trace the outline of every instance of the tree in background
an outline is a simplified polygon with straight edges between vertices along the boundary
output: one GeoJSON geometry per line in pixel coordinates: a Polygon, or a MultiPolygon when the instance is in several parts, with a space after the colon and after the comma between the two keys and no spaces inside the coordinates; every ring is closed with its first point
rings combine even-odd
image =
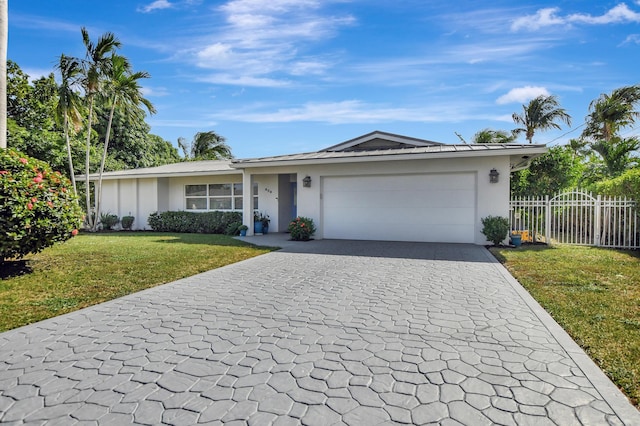
{"type": "Polygon", "coordinates": [[[548,130],[552,128],[559,129],[562,127],[556,121],[563,122],[570,126],[571,124],[571,116],[560,106],[556,96],[550,95],[551,96],[541,95],[530,101],[527,105],[523,105],[523,114],[514,113],[512,116],[513,122],[522,126],[514,130],[515,134],[523,133],[531,145],[535,131],[542,130],[548,130]]]}
{"type": "Polygon", "coordinates": [[[617,88],[610,94],[601,94],[599,98],[591,102],[589,109],[589,114],[586,118],[586,126],[579,139],[571,143],[575,149],[590,158],[593,171],[593,180],[616,177],[638,164],[638,159],[633,155],[640,147],[640,140],[636,137],[624,137],[620,135],[621,130],[633,125],[640,114],[636,109],[640,101],[640,85],[617,88]]]}
{"type": "Polygon", "coordinates": [[[97,215],[91,214],[91,195],[89,178],[92,123],[95,99],[102,89],[105,74],[107,73],[110,65],[110,55],[122,45],[114,34],[109,32],[105,33],[98,39],[97,43],[92,42],[85,27],[81,29],[82,38],[86,51],[85,59],[82,61],[83,69],[82,85],[89,105],[88,110],[86,137],[85,168],[85,196],[87,216],[86,218],[88,227],[94,230],[97,223],[97,215]]]}
{"type": "Polygon", "coordinates": [[[62,54],[56,67],[60,73],[60,84],[57,91],[58,95],[58,101],[56,111],[56,118],[59,125],[61,123],[66,144],[69,175],[73,186],[74,194],[77,194],[77,187],[75,179],[75,173],[71,143],[70,132],[76,133],[80,130],[82,123],[82,100],[79,94],[75,89],[82,71],[80,63],[77,59],[62,54]]]}
{"type": "Polygon", "coordinates": [[[233,158],[230,147],[225,143],[225,138],[217,134],[213,131],[198,132],[194,137],[191,143],[187,143],[184,138],[178,138],[178,144],[183,152],[185,159],[190,161],[203,160],[216,160],[229,159],[233,158]]]}
{"type": "Polygon", "coordinates": [[[517,135],[512,132],[501,130],[495,130],[487,128],[479,131],[473,136],[472,141],[473,144],[486,144],[509,143],[513,143],[517,139],[517,135]]]}
{"type": "Polygon", "coordinates": [[[570,146],[553,146],[543,155],[532,160],[530,167],[513,173],[511,177],[511,194],[515,196],[538,196],[551,195],[566,189],[572,188],[577,186],[583,173],[583,165],[580,158],[576,156],[570,146]]]}

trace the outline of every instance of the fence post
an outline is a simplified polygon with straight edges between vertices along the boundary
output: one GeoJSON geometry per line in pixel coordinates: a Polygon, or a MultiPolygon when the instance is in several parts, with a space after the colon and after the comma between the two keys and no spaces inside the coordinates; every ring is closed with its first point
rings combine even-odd
{"type": "Polygon", "coordinates": [[[601,199],[601,195],[598,195],[596,199],[594,208],[595,212],[594,227],[594,246],[599,247],[601,244],[601,212],[602,206],[601,199]]]}
{"type": "Polygon", "coordinates": [[[548,245],[552,244],[551,243],[551,213],[549,197],[548,195],[545,195],[545,243],[548,245]]]}

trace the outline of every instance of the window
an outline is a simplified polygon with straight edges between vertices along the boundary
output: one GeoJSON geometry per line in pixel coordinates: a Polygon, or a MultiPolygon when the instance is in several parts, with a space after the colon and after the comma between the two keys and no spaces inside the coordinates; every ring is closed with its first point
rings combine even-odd
{"type": "MultiPolygon", "coordinates": [[[[186,210],[235,210],[242,211],[243,190],[242,183],[221,183],[223,184],[195,185],[185,185],[185,198],[186,210]]],[[[258,210],[258,186],[255,182],[253,186],[254,209],[258,210]]]]}

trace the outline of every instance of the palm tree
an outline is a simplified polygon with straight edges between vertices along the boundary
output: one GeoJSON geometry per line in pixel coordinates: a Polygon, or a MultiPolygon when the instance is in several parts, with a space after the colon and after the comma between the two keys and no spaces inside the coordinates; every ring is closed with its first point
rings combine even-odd
{"type": "Polygon", "coordinates": [[[514,113],[512,116],[514,122],[523,126],[515,129],[513,133],[518,134],[524,132],[527,139],[531,145],[535,130],[561,129],[560,125],[556,123],[557,119],[571,126],[571,118],[564,109],[560,107],[556,96],[550,95],[540,95],[530,101],[528,105],[523,105],[523,114],[514,113]]]}
{"type": "Polygon", "coordinates": [[[622,87],[613,91],[611,95],[601,94],[599,98],[591,102],[589,108],[590,113],[587,117],[587,125],[582,134],[582,138],[602,139],[609,142],[621,128],[634,124],[636,119],[640,116],[640,112],[635,110],[636,104],[640,102],[640,85],[632,86],[622,87]]]}
{"type": "MultiPolygon", "coordinates": [[[[110,110],[104,143],[103,152],[100,165],[97,189],[96,208],[96,217],[100,217],[102,194],[102,180],[108,149],[110,135],[114,114],[116,107],[120,107],[133,114],[137,113],[141,104],[146,107],[150,114],[157,112],[151,102],[142,96],[142,92],[138,82],[141,79],[151,77],[147,72],[131,72],[131,67],[127,59],[123,56],[112,54],[110,66],[107,72],[103,95],[110,104],[110,110]]],[[[94,227],[98,224],[95,222],[94,227]]]]}
{"type": "Polygon", "coordinates": [[[178,144],[187,160],[214,160],[229,159],[233,158],[230,147],[225,143],[226,141],[224,137],[217,134],[213,131],[199,132],[195,135],[193,140],[190,144],[186,142],[184,138],[178,138],[178,144]]]}
{"type": "Polygon", "coordinates": [[[0,149],[6,149],[7,145],[7,66],[7,54],[8,32],[8,0],[0,0],[0,149]]]}
{"type": "Polygon", "coordinates": [[[516,140],[517,136],[513,132],[509,132],[502,130],[494,130],[487,128],[479,131],[473,136],[472,143],[477,144],[485,144],[508,143],[512,143],[516,140]]]}
{"type": "Polygon", "coordinates": [[[597,153],[604,164],[604,171],[607,176],[612,177],[618,176],[635,163],[631,153],[640,148],[640,142],[636,137],[625,138],[619,137],[619,131],[625,127],[633,125],[640,116],[640,112],[635,109],[640,101],[640,85],[635,85],[618,88],[610,94],[602,94],[595,100],[590,103],[589,114],[586,119],[586,126],[581,135],[578,147],[582,149],[586,147],[597,153]]]}
{"type": "Polygon", "coordinates": [[[108,55],[113,52],[121,46],[120,42],[113,33],[108,32],[104,34],[99,38],[97,43],[92,42],[87,31],[84,27],[81,30],[83,41],[86,51],[86,57],[83,63],[84,73],[83,84],[85,95],[89,102],[86,147],[85,165],[87,222],[90,228],[94,228],[96,216],[91,214],[91,196],[89,176],[90,172],[90,152],[93,108],[95,95],[100,91],[104,76],[108,71],[111,59],[108,55]]]}
{"type": "Polygon", "coordinates": [[[58,122],[62,121],[63,132],[65,137],[67,150],[70,176],[72,182],[74,193],[77,196],[77,191],[70,139],[70,130],[69,125],[72,125],[74,132],[79,131],[82,121],[82,117],[80,112],[81,106],[81,99],[78,93],[74,89],[82,71],[80,63],[77,59],[62,54],[56,67],[60,72],[61,78],[61,82],[58,88],[58,101],[56,113],[56,118],[58,122]]]}

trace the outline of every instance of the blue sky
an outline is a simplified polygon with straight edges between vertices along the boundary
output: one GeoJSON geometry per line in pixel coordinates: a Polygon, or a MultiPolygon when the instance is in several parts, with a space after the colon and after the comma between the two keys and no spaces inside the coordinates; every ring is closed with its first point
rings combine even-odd
{"type": "MultiPolygon", "coordinates": [[[[481,128],[512,130],[511,113],[522,111],[522,104],[540,94],[554,94],[573,119],[573,127],[537,134],[533,142],[559,144],[579,135],[591,100],[618,87],[640,83],[640,0],[620,1],[454,1],[404,0],[112,0],[108,2],[79,0],[13,0],[9,2],[9,56],[34,78],[52,71],[59,54],[84,56],[80,28],[85,25],[94,41],[104,32],[113,31],[123,44],[121,53],[129,58],[135,70],[147,70],[153,77],[144,82],[144,91],[159,112],[148,119],[154,133],[176,144],[178,136],[190,140],[197,131],[214,130],[225,137],[236,157],[255,157],[317,150],[377,130],[448,143],[460,143],[455,131],[468,141],[481,128]]],[[[639,134],[636,129],[629,129],[627,135],[639,134]]]]}

